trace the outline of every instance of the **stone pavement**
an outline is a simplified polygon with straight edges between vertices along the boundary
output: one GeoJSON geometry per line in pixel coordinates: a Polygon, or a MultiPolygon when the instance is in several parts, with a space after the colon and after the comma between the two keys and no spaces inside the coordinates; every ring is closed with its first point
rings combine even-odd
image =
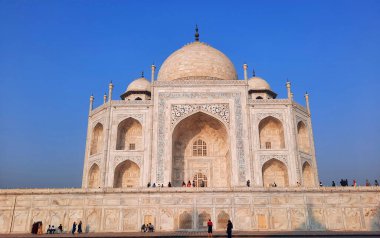
{"type": "MultiPolygon", "coordinates": [[[[200,237],[207,237],[207,232],[201,231],[192,231],[188,232],[182,231],[176,232],[165,232],[143,233],[139,232],[117,233],[85,233],[80,235],[78,234],[73,235],[71,234],[45,234],[41,235],[25,234],[0,234],[0,238],[29,238],[33,237],[44,238],[84,237],[93,237],[95,238],[100,237],[104,238],[123,237],[193,237],[191,238],[200,237]]],[[[359,231],[343,232],[321,231],[322,232],[314,231],[294,231],[272,232],[268,232],[240,231],[236,231],[233,233],[233,237],[380,237],[380,231],[375,232],[359,231]]],[[[213,237],[227,237],[225,232],[219,231],[213,233],[213,237]]]]}

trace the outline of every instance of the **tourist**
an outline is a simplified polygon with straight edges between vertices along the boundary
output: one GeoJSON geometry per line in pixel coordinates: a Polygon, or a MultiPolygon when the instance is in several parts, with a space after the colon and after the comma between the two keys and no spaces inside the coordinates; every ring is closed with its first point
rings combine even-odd
{"type": "Polygon", "coordinates": [[[348,187],[348,179],[345,179],[345,183],[344,181],[346,187],[347,185],[348,187]]]}
{"type": "Polygon", "coordinates": [[[145,223],[141,226],[141,232],[146,232],[146,228],[145,223]]]}
{"type": "Polygon", "coordinates": [[[149,223],[149,232],[154,232],[154,228],[153,224],[149,223]]]}
{"type": "Polygon", "coordinates": [[[77,225],[75,221],[74,222],[72,228],[72,233],[73,235],[76,231],[76,227],[77,225]]]}
{"type": "Polygon", "coordinates": [[[208,231],[208,237],[212,237],[212,230],[213,224],[210,218],[208,222],[207,221],[208,231]]]}
{"type": "Polygon", "coordinates": [[[183,180],[182,187],[186,187],[186,185],[185,180],[184,182],[183,180]]]}
{"type": "Polygon", "coordinates": [[[38,223],[38,227],[37,234],[39,235],[43,234],[42,226],[42,222],[40,222],[38,223]]]}
{"type": "Polygon", "coordinates": [[[332,187],[335,187],[336,186],[335,181],[332,181],[332,187]]]}
{"type": "Polygon", "coordinates": [[[205,187],[205,183],[202,179],[201,183],[201,187],[205,187]]]}
{"type": "Polygon", "coordinates": [[[344,180],[342,178],[340,181],[340,185],[343,186],[344,186],[344,180]]]}
{"type": "Polygon", "coordinates": [[[157,184],[153,183],[152,187],[156,187],[156,185],[157,184]]]}
{"type": "Polygon", "coordinates": [[[187,187],[191,187],[191,184],[190,179],[187,184],[187,187]]]}
{"type": "Polygon", "coordinates": [[[357,184],[355,178],[353,181],[353,185],[351,186],[356,187],[357,184]]]}
{"type": "Polygon", "coordinates": [[[192,186],[195,187],[196,187],[196,184],[194,180],[193,181],[192,186]]]}
{"type": "Polygon", "coordinates": [[[226,230],[228,237],[228,238],[232,238],[232,233],[233,225],[231,221],[232,220],[228,220],[227,227],[227,232],[226,230]]]}
{"type": "Polygon", "coordinates": [[[82,232],[82,221],[80,221],[78,225],[78,233],[81,234],[82,232]]]}
{"type": "Polygon", "coordinates": [[[277,184],[274,182],[272,186],[273,187],[277,187],[277,184]]]}
{"type": "Polygon", "coordinates": [[[247,187],[250,187],[250,180],[247,180],[247,184],[246,182],[247,187]]]}
{"type": "Polygon", "coordinates": [[[374,183],[375,186],[379,186],[378,180],[375,180],[374,183]]]}
{"type": "Polygon", "coordinates": [[[46,234],[50,234],[51,230],[51,225],[48,225],[47,231],[46,234]]]}
{"type": "Polygon", "coordinates": [[[63,233],[63,227],[61,223],[58,228],[58,232],[61,233],[63,233]]]}
{"type": "Polygon", "coordinates": [[[323,187],[323,185],[321,181],[320,180],[319,186],[322,187],[323,187]]]}
{"type": "Polygon", "coordinates": [[[371,185],[368,179],[366,179],[366,186],[371,186],[371,185]]]}
{"type": "Polygon", "coordinates": [[[149,183],[148,181],[147,187],[149,188],[151,185],[150,181],[149,183]]]}
{"type": "Polygon", "coordinates": [[[301,186],[300,182],[297,181],[297,187],[300,187],[301,186]]]}
{"type": "Polygon", "coordinates": [[[172,185],[170,181],[169,180],[168,187],[172,187],[172,185]]]}
{"type": "Polygon", "coordinates": [[[53,224],[50,230],[50,234],[54,234],[56,229],[55,228],[53,224]]]}

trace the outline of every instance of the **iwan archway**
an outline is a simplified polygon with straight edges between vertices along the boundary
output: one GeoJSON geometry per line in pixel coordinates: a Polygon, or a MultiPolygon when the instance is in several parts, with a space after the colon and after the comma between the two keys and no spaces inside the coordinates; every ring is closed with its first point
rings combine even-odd
{"type": "Polygon", "coordinates": [[[230,143],[228,137],[228,132],[224,124],[214,117],[202,112],[197,112],[178,123],[175,128],[172,135],[172,182],[173,186],[182,186],[183,182],[187,183],[189,181],[200,187],[230,187],[231,173],[230,143]]]}

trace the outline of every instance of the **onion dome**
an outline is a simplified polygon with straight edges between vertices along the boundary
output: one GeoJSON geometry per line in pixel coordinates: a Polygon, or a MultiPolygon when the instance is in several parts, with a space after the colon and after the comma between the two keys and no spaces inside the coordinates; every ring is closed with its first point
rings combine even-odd
{"type": "Polygon", "coordinates": [[[149,81],[142,75],[142,77],[136,79],[130,83],[125,93],[124,93],[120,96],[123,100],[124,99],[130,95],[133,94],[146,94],[150,96],[151,94],[151,85],[149,81]]]}

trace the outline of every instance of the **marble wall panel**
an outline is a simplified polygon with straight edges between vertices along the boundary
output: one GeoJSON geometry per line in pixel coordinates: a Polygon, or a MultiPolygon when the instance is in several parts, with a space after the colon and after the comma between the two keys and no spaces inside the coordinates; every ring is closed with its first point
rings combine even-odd
{"type": "Polygon", "coordinates": [[[288,229],[288,216],[287,209],[274,208],[272,209],[271,210],[271,217],[272,229],[279,230],[284,230],[288,229]]]}
{"type": "Polygon", "coordinates": [[[360,196],[358,195],[350,195],[346,196],[342,196],[342,198],[341,203],[347,205],[360,204],[360,196]]]}
{"type": "Polygon", "coordinates": [[[250,209],[248,208],[236,208],[235,211],[235,216],[234,223],[236,228],[234,229],[245,230],[252,230],[253,226],[252,225],[252,217],[253,215],[250,209]]]}
{"type": "Polygon", "coordinates": [[[120,204],[124,206],[135,206],[139,204],[139,200],[136,196],[135,198],[121,198],[120,200],[120,204]]]}
{"type": "Polygon", "coordinates": [[[290,210],[290,215],[291,229],[294,230],[304,230],[307,228],[306,211],[304,208],[293,208],[291,209],[290,210]]]}
{"type": "Polygon", "coordinates": [[[256,220],[257,225],[257,229],[262,230],[266,230],[270,228],[269,225],[269,209],[267,208],[264,208],[260,209],[255,209],[254,212],[256,220]]]}
{"type": "Polygon", "coordinates": [[[227,225],[227,223],[231,216],[230,215],[230,211],[227,209],[216,209],[216,230],[225,230],[227,225]]]}
{"type": "Polygon", "coordinates": [[[0,233],[8,233],[10,230],[11,221],[12,211],[10,210],[0,210],[0,233]]]}
{"type": "Polygon", "coordinates": [[[271,204],[276,205],[280,205],[287,204],[288,202],[288,201],[287,197],[283,196],[274,196],[270,198],[270,200],[271,204]]]}
{"type": "Polygon", "coordinates": [[[363,209],[365,225],[365,229],[371,231],[380,231],[380,207],[374,207],[370,208],[365,208],[363,209]]]}
{"type": "Polygon", "coordinates": [[[139,229],[137,221],[138,221],[138,209],[123,209],[122,213],[123,215],[123,220],[122,224],[123,224],[122,230],[125,231],[138,231],[139,229]]]}
{"type": "Polygon", "coordinates": [[[304,198],[303,196],[289,196],[288,199],[288,204],[291,205],[300,205],[305,203],[304,198]]]}
{"type": "MultiPolygon", "coordinates": [[[[213,197],[198,197],[200,198],[196,198],[196,200],[197,204],[204,205],[208,204],[212,204],[213,203],[212,198],[213,197]]],[[[225,204],[223,202],[225,202],[224,200],[221,204],[225,204]]]]}
{"type": "Polygon", "coordinates": [[[66,206],[68,203],[68,199],[64,198],[54,197],[55,198],[51,198],[50,203],[50,205],[55,206],[66,206]]]}
{"type": "Polygon", "coordinates": [[[234,199],[234,203],[239,205],[246,204],[250,204],[250,198],[248,197],[237,197],[234,199]]]}
{"type": "Polygon", "coordinates": [[[85,213],[86,215],[86,220],[85,228],[86,232],[96,232],[101,230],[101,209],[99,208],[89,208],[91,209],[87,209],[85,213]]]}
{"type": "Polygon", "coordinates": [[[165,208],[167,209],[160,209],[160,225],[159,229],[163,231],[169,231],[174,230],[174,210],[169,208],[165,208]]]}
{"type": "Polygon", "coordinates": [[[308,214],[309,226],[310,230],[324,230],[326,229],[324,212],[323,208],[319,208],[313,207],[308,209],[308,214]]]}
{"type": "Polygon", "coordinates": [[[5,208],[9,207],[9,208],[13,206],[14,202],[14,198],[15,200],[14,196],[0,196],[0,207],[4,207],[5,208]]]}
{"type": "Polygon", "coordinates": [[[253,200],[253,204],[256,205],[267,205],[268,203],[268,197],[254,197],[253,200]]]}
{"type": "Polygon", "coordinates": [[[345,208],[344,211],[345,222],[346,230],[361,230],[361,218],[360,209],[356,208],[345,208]]]}
{"type": "Polygon", "coordinates": [[[231,204],[231,200],[230,198],[226,198],[216,197],[214,201],[216,205],[217,204],[222,205],[226,205],[231,204]]]}
{"type": "Polygon", "coordinates": [[[371,195],[367,194],[365,195],[361,195],[361,202],[364,204],[376,204],[380,205],[379,197],[375,195],[371,195]]]}
{"type": "Polygon", "coordinates": [[[333,208],[331,207],[325,210],[328,212],[326,213],[327,217],[328,227],[329,230],[340,230],[344,229],[344,225],[342,213],[342,209],[340,208],[333,208]]]}
{"type": "Polygon", "coordinates": [[[30,213],[26,210],[16,210],[14,213],[12,232],[18,233],[21,232],[29,231],[28,222],[28,213],[30,213]]]}
{"type": "Polygon", "coordinates": [[[103,230],[105,231],[114,232],[119,230],[119,227],[120,213],[119,209],[104,209],[103,224],[103,230]]]}

